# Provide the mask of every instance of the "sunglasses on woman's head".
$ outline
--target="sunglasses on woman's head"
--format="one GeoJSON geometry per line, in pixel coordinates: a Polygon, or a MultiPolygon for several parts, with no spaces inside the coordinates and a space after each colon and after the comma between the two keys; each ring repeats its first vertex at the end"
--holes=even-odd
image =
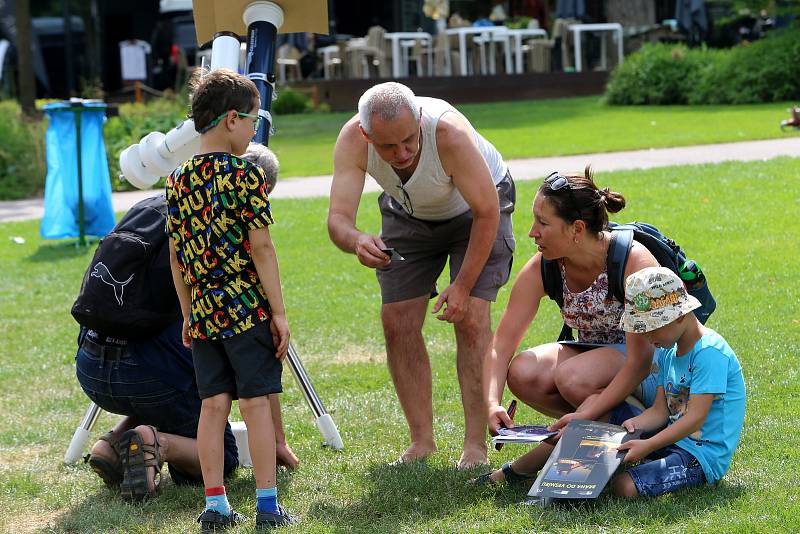
{"type": "Polygon", "coordinates": [[[569,195],[572,208],[575,212],[579,220],[582,214],[579,206],[573,192],[573,188],[568,179],[564,176],[555,171],[546,178],[544,182],[551,191],[558,191],[565,188],[567,189],[569,195]]]}
{"type": "Polygon", "coordinates": [[[565,187],[571,191],[571,186],[567,178],[555,171],[548,176],[545,180],[544,183],[548,186],[550,190],[555,191],[565,188],[565,187]]]}

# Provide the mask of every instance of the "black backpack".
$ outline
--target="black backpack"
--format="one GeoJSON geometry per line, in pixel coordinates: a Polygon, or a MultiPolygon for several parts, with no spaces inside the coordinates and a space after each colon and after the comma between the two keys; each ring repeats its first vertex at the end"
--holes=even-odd
{"type": "Polygon", "coordinates": [[[167,208],[164,193],[136,203],[108,235],[101,240],[86,272],[77,298],[71,309],[72,315],[78,323],[106,336],[131,340],[147,338],[157,334],[181,317],[180,307],[170,271],[169,251],[166,227],[167,208]]]}
{"type": "MultiPolygon", "coordinates": [[[[698,299],[702,305],[693,311],[703,325],[716,308],[716,302],[708,287],[707,281],[700,267],[695,261],[688,259],[680,247],[675,241],[667,237],[653,225],[640,222],[621,224],[610,222],[611,238],[607,258],[607,269],[609,284],[609,296],[624,304],[625,269],[628,257],[634,240],[645,246],[661,266],[668,268],[680,276],[687,288],[688,293],[698,299]]],[[[561,307],[563,306],[563,282],[557,261],[542,258],[541,265],[542,280],[546,294],[561,307]]],[[[558,340],[573,340],[572,331],[565,323],[558,340]]]]}

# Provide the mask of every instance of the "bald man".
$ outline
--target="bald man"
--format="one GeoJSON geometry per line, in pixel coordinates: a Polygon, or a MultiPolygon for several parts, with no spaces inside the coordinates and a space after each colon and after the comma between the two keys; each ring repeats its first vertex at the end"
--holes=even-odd
{"type": "Polygon", "coordinates": [[[488,463],[486,440],[486,406],[482,368],[491,350],[490,304],[509,277],[515,244],[511,224],[516,188],[502,157],[453,106],[442,100],[415,96],[409,88],[394,81],[373,86],[359,99],[359,113],[343,126],[336,143],[328,225],[331,240],[343,251],[355,254],[363,265],[376,270],[382,298],[381,315],[391,376],[409,426],[411,445],[400,457],[401,463],[421,459],[436,451],[433,430],[431,368],[422,333],[429,298],[439,296],[432,309],[439,319],[453,324],[456,338],[457,370],[465,419],[464,449],[457,466],[464,469],[488,463]],[[383,221],[380,235],[371,235],[357,229],[356,216],[367,173],[384,189],[378,202],[383,221]],[[450,283],[439,295],[436,282],[449,258],[450,283]]]}

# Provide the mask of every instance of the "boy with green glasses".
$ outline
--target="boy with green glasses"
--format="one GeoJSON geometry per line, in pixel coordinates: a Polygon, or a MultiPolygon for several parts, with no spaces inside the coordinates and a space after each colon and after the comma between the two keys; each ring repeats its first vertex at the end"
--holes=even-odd
{"type": "Polygon", "coordinates": [[[192,117],[201,136],[200,152],[175,170],[167,179],[168,228],[173,277],[184,315],[183,342],[192,349],[196,378],[202,403],[197,443],[206,496],[206,507],[198,519],[203,533],[229,527],[243,520],[228,504],[223,483],[222,436],[233,399],[238,399],[241,413],[248,427],[248,440],[257,488],[256,528],[269,528],[291,523],[294,519],[277,503],[275,438],[268,397],[281,392],[282,360],[287,353],[290,333],[284,307],[276,254],[267,226],[273,223],[268,195],[269,184],[262,168],[234,155],[245,153],[258,125],[259,94],[254,84],[246,77],[221,68],[198,78],[192,96],[192,117]]]}

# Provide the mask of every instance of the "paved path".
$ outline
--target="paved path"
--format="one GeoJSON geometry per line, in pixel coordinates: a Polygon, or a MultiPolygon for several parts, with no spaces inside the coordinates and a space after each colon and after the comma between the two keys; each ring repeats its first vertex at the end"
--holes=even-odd
{"type": "MultiPolygon", "coordinates": [[[[517,181],[542,178],[554,170],[581,170],[589,163],[599,172],[660,167],[685,164],[719,163],[725,161],[747,161],[764,160],[782,156],[800,157],[800,138],[792,138],[682,147],[643,150],[512,160],[508,162],[512,174],[517,181]]],[[[327,196],[330,189],[331,175],[281,180],[273,193],[272,198],[302,198],[327,196]]],[[[29,200],[0,202],[0,222],[41,218],[43,213],[43,198],[29,200]]],[[[140,200],[152,195],[153,190],[113,193],[114,211],[124,211],[140,200]]],[[[378,185],[370,178],[365,188],[365,192],[379,191],[378,185]]]]}

